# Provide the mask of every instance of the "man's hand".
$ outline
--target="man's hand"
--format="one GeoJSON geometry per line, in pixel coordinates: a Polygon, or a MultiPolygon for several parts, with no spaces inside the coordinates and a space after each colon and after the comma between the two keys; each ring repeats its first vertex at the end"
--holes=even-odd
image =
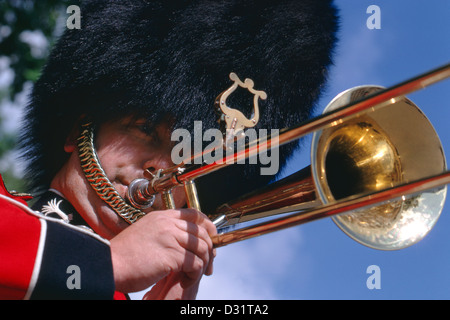
{"type": "Polygon", "coordinates": [[[175,286],[183,290],[195,291],[203,274],[210,275],[212,271],[212,264],[215,253],[211,239],[217,232],[213,223],[202,213],[194,209],[177,209],[151,212],[141,219],[128,227],[111,240],[111,252],[116,286],[116,290],[127,293],[142,290],[149,287],[164,278],[164,285],[160,285],[156,288],[166,287],[155,296],[159,298],[164,298],[163,293],[171,291],[167,286],[171,287],[175,286]]]}

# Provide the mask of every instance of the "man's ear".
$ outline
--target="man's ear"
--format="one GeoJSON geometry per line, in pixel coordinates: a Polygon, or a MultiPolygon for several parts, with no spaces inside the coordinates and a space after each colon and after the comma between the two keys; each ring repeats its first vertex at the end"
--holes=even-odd
{"type": "Polygon", "coordinates": [[[64,146],[64,151],[67,153],[71,153],[76,150],[77,146],[77,141],[80,134],[80,121],[76,122],[66,139],[64,146]]]}

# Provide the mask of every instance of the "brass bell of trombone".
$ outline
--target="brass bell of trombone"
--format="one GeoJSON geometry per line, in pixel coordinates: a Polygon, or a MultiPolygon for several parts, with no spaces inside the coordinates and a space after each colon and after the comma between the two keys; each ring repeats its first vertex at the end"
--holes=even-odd
{"type": "MultiPolygon", "coordinates": [[[[387,106],[379,106],[370,111],[347,120],[343,119],[330,127],[314,133],[312,143],[312,173],[319,197],[324,204],[353,195],[370,193],[413,181],[424,177],[438,174],[446,170],[446,160],[439,138],[430,122],[415,104],[404,96],[387,101],[387,106]]],[[[332,217],[333,221],[350,237],[367,246],[377,249],[388,250],[405,248],[419,241],[432,229],[439,217],[445,201],[447,185],[436,189],[385,203],[332,217]]],[[[376,86],[359,86],[343,92],[333,99],[325,109],[326,113],[384,88],[376,86]]]]}

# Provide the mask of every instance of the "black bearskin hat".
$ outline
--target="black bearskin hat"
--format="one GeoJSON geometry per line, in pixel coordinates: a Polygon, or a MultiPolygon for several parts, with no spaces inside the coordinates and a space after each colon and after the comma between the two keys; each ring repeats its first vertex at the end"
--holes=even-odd
{"type": "MultiPolygon", "coordinates": [[[[231,85],[228,75],[234,71],[241,79],[250,78],[254,80],[256,89],[266,91],[268,99],[260,102],[260,122],[256,128],[283,128],[298,124],[309,117],[323,87],[336,40],[337,24],[337,12],[330,0],[159,0],[86,0],[81,4],[81,29],[66,30],[53,49],[40,78],[35,84],[25,116],[25,127],[21,141],[21,149],[28,162],[27,179],[35,193],[49,187],[51,180],[67,159],[63,146],[66,138],[81,115],[86,114],[99,123],[132,114],[145,117],[152,123],[157,123],[169,115],[175,116],[175,127],[192,129],[194,120],[202,120],[204,129],[218,127],[213,106],[216,96],[231,85]]],[[[206,212],[227,199],[268,183],[274,176],[261,176],[258,165],[234,165],[198,180],[198,185],[202,208],[206,212]]],[[[284,165],[297,144],[293,143],[280,149],[280,169],[284,165]]]]}

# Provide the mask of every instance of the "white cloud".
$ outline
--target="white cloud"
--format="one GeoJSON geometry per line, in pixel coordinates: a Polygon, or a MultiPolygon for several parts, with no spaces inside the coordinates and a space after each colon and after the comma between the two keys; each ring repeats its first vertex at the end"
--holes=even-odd
{"type": "Polygon", "coordinates": [[[301,239],[301,234],[298,228],[294,228],[238,243],[217,249],[217,256],[214,263],[214,274],[210,277],[205,277],[202,281],[197,299],[212,299],[216,300],[229,299],[280,299],[277,286],[281,282],[285,282],[290,276],[289,270],[295,262],[294,257],[298,255],[302,244],[301,239]]]}

